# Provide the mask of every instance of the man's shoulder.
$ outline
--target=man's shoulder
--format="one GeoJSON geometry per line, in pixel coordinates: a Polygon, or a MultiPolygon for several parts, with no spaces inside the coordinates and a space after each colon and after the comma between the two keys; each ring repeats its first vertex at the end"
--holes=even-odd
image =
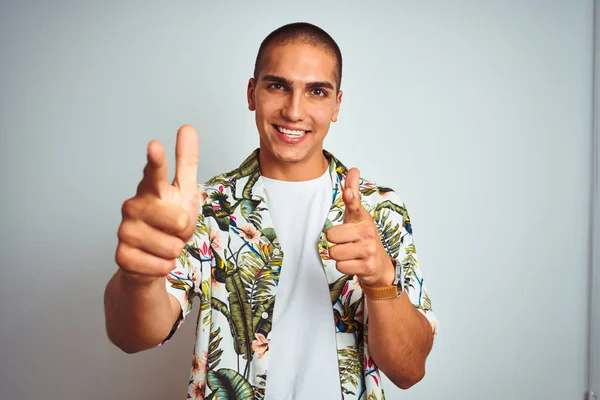
{"type": "Polygon", "coordinates": [[[220,173],[211,177],[199,185],[205,188],[217,188],[220,186],[228,187],[237,179],[236,170],[231,170],[231,171],[220,173]]]}
{"type": "Polygon", "coordinates": [[[360,190],[363,201],[374,202],[380,202],[388,200],[392,200],[397,202],[401,202],[400,196],[396,190],[390,186],[375,182],[375,181],[367,179],[361,176],[360,179],[360,190]]]}
{"type": "Polygon", "coordinates": [[[215,175],[200,185],[203,189],[217,189],[221,191],[235,187],[236,181],[246,178],[257,173],[259,173],[258,154],[257,150],[255,150],[234,169],[215,175]]]}

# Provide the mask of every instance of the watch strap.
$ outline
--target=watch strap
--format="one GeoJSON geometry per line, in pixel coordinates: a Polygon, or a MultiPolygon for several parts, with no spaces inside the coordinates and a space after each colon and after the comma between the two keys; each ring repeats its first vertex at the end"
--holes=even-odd
{"type": "Polygon", "coordinates": [[[392,285],[376,287],[369,286],[361,282],[361,287],[364,294],[367,297],[374,300],[384,300],[397,298],[401,293],[396,285],[392,285]]]}

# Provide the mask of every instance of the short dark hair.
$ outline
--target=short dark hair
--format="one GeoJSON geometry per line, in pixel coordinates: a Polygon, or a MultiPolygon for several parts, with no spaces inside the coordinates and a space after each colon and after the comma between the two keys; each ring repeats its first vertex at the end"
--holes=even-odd
{"type": "Polygon", "coordinates": [[[261,43],[256,59],[254,70],[254,80],[258,79],[260,70],[264,65],[266,55],[265,54],[267,48],[272,45],[283,45],[291,43],[301,43],[308,44],[319,47],[334,56],[336,61],[335,77],[338,91],[340,90],[342,74],[342,56],[339,47],[332,37],[325,31],[321,28],[309,23],[303,22],[297,22],[282,26],[270,33],[261,43]]]}

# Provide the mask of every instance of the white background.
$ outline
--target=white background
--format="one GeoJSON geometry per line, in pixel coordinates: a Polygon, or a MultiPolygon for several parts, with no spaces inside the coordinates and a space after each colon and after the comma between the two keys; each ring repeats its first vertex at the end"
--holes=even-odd
{"type": "Polygon", "coordinates": [[[306,20],[325,28],[338,42],[344,55],[343,100],[339,122],[333,126],[325,145],[348,166],[359,166],[364,177],[395,188],[409,207],[422,268],[442,328],[428,361],[426,379],[404,392],[385,382],[388,399],[582,399],[586,382],[586,357],[590,199],[592,176],[592,1],[483,1],[295,2],[204,2],[199,0],[168,3],[0,1],[0,175],[2,191],[0,214],[0,399],[185,399],[196,318],[191,318],[166,347],[128,356],[108,342],[104,329],[102,290],[116,268],[113,258],[122,202],[133,194],[144,167],[146,144],[155,137],[165,144],[173,166],[175,134],[180,125],[191,122],[201,134],[200,179],[232,169],[259,144],[253,118],[246,106],[245,91],[260,41],[275,28],[289,22],[306,20]]]}

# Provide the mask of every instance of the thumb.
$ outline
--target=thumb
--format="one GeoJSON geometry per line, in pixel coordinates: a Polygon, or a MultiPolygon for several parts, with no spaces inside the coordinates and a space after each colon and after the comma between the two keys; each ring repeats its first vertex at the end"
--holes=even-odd
{"type": "Polygon", "coordinates": [[[352,168],[347,174],[345,182],[345,188],[342,196],[345,206],[344,223],[349,223],[358,222],[362,220],[364,212],[360,199],[360,194],[359,185],[360,173],[358,169],[352,168]]]}

